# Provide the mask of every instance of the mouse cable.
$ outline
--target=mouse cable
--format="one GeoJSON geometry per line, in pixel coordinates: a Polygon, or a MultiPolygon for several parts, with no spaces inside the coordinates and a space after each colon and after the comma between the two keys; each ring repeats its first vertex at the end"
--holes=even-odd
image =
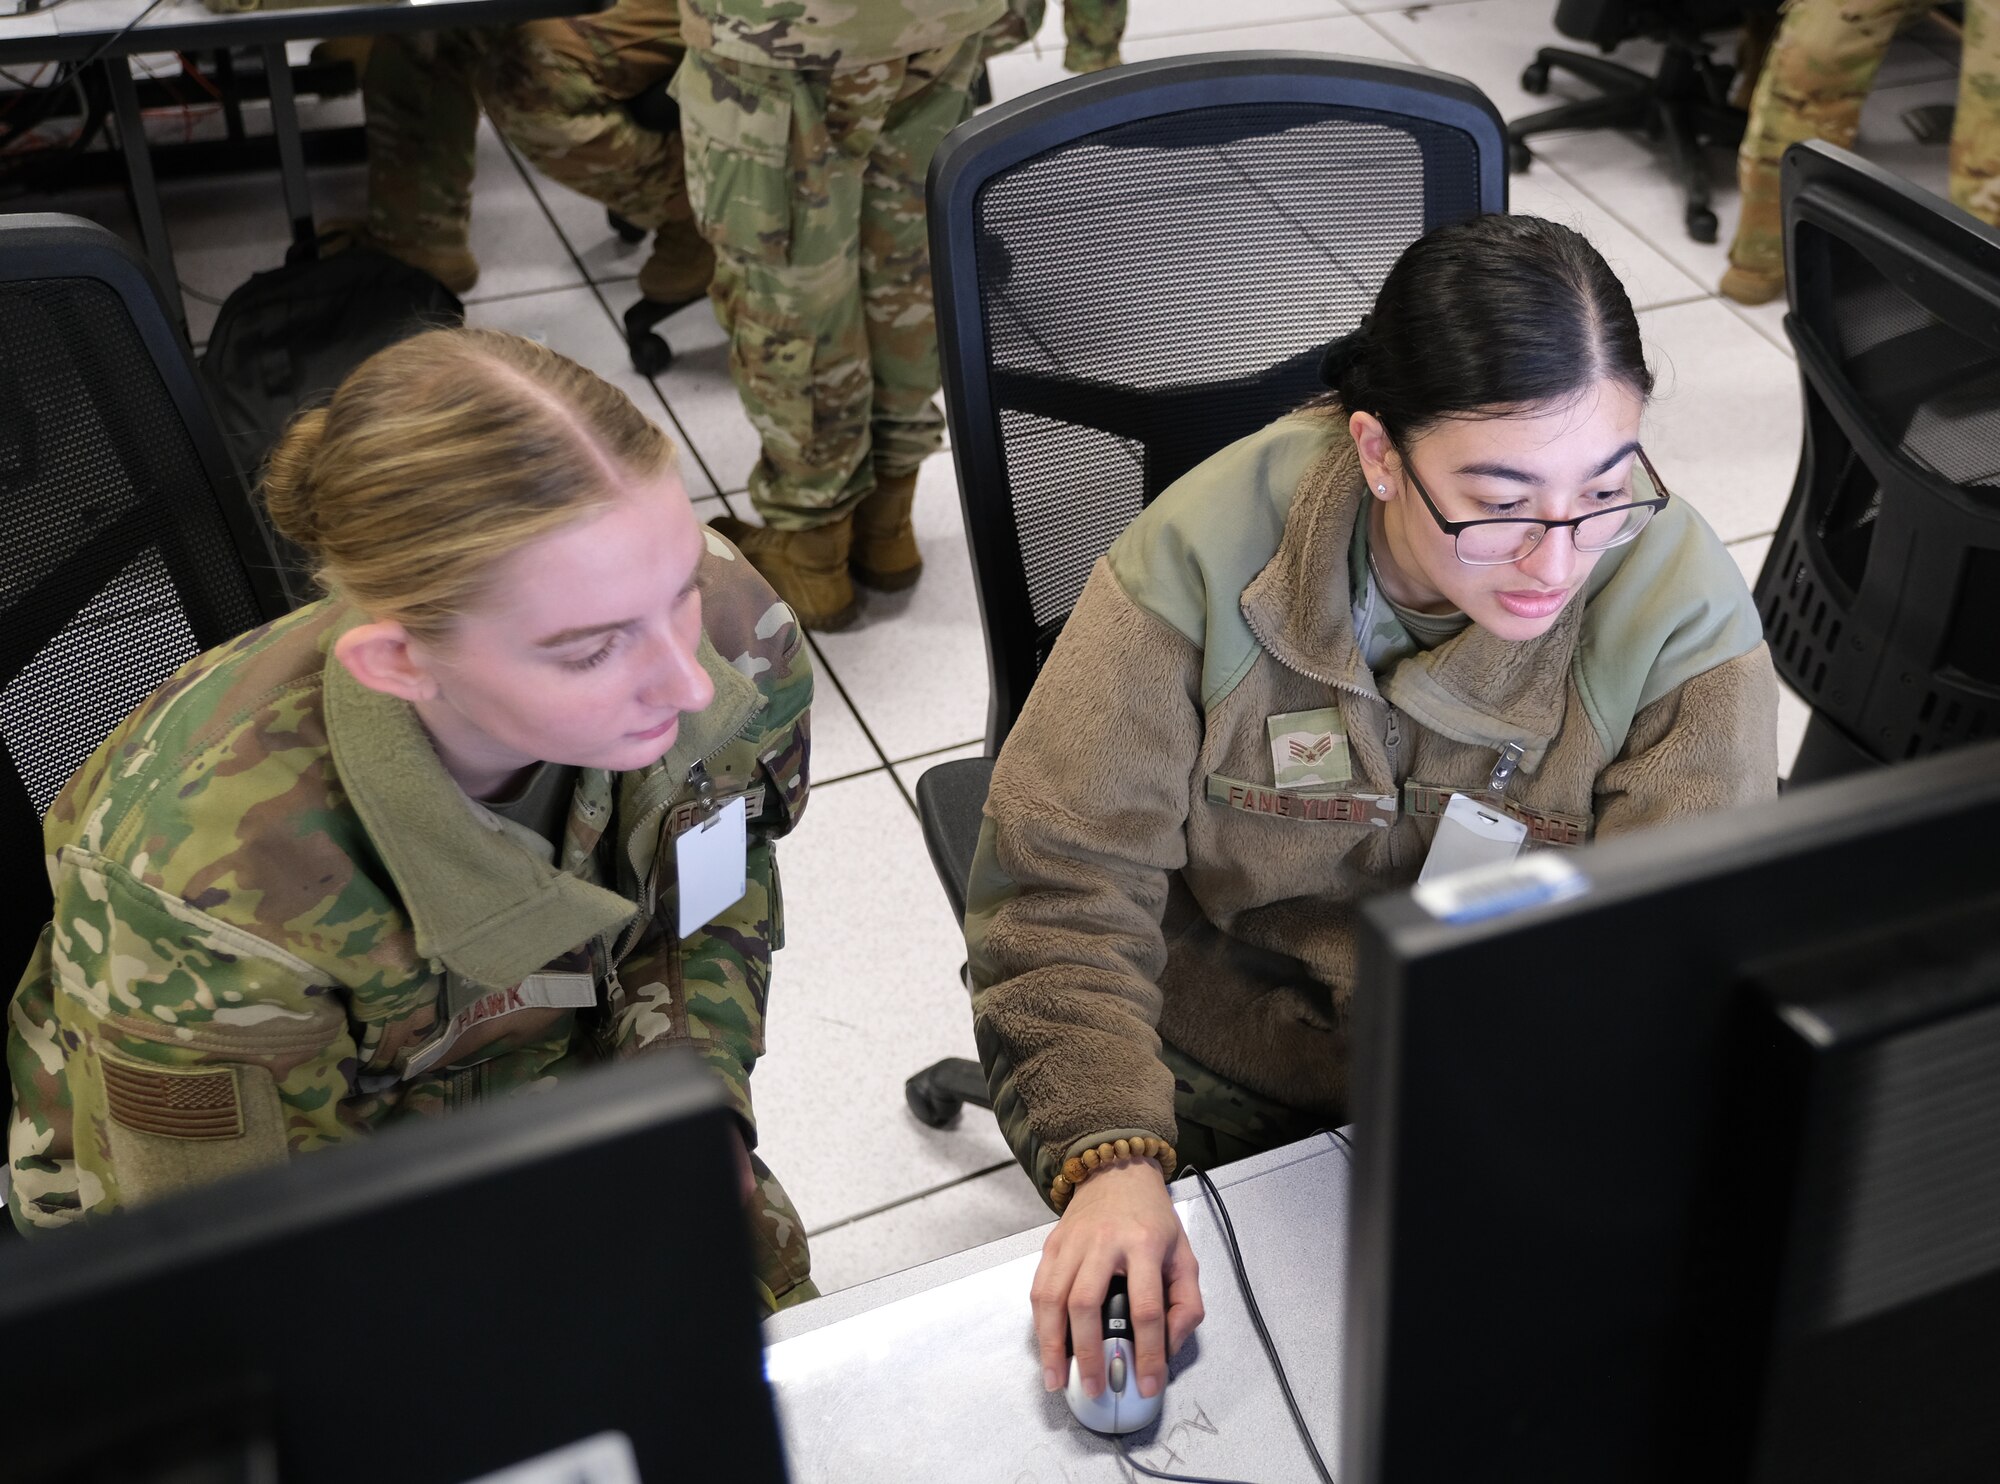
{"type": "MultiPolygon", "coordinates": [[[[1187,1168],[1197,1177],[1214,1200],[1223,1223],[1227,1246],[1252,1318],[1299,1430],[1322,1480],[1333,1484],[1292,1394],[1284,1368],[1278,1357],[1251,1292],[1245,1267],[1226,1208],[1219,1191],[1205,1173],[1189,1164],[1187,1168]]],[[[1124,1436],[1120,1435],[1113,1439],[1121,1458],[1129,1467],[1146,1476],[1180,1484],[1238,1484],[1242,1482],[1199,1476],[1174,1474],[1155,1469],[1130,1454],[1124,1436]]],[[[1325,1134],[1340,1145],[1351,1168],[1353,1153],[1352,1141],[1342,1130],[1322,1128],[1314,1131],[1325,1134]]]]}
{"type": "Polygon", "coordinates": [[[1325,1484],[1334,1484],[1333,1476],[1322,1459],[1255,1298],[1232,1222],[1220,1192],[1206,1172],[1197,1166],[1189,1164],[1183,1168],[1195,1176],[1214,1205],[1219,1216],[1226,1245],[1248,1313],[1281,1388],[1281,1392],[1318,1477],[1325,1484]]]}
{"type": "Polygon", "coordinates": [[[1342,1147],[1344,1156],[1351,1170],[1353,1159],[1353,1142],[1343,1130],[1327,1128],[1323,1126],[1313,1132],[1323,1134],[1335,1141],[1342,1147]]]}
{"type": "Polygon", "coordinates": [[[1245,1484],[1245,1481],[1232,1480],[1201,1476],[1170,1473],[1152,1468],[1131,1454],[1127,1447],[1127,1441],[1125,1435],[1114,1435],[1113,1441],[1120,1457],[1130,1468],[1148,1477],[1180,1484],[1245,1484]]]}

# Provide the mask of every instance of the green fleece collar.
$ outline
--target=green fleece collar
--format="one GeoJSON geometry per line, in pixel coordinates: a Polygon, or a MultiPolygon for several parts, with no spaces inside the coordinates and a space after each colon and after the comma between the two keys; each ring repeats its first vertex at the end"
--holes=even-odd
{"type": "MultiPolygon", "coordinates": [[[[1370,496],[1351,439],[1335,441],[1301,483],[1274,557],[1241,595],[1244,617],[1276,659],[1296,670],[1367,694],[1376,688],[1352,625],[1349,567],[1356,528],[1370,496]]],[[[1545,634],[1524,642],[1505,641],[1475,623],[1436,647],[1403,660],[1386,675],[1381,690],[1391,704],[1428,729],[1459,742],[1496,748],[1519,741],[1526,751],[1522,766],[1532,770],[1561,729],[1567,707],[1568,681],[1586,598],[1579,595],[1545,634]]]]}
{"type": "Polygon", "coordinates": [[[624,925],[637,909],[626,898],[550,866],[506,837],[494,816],[477,807],[447,773],[412,706],[363,687],[330,652],[323,673],[324,706],[330,750],[344,790],[395,884],[414,929],[417,951],[482,986],[509,987],[577,946],[624,925]]]}

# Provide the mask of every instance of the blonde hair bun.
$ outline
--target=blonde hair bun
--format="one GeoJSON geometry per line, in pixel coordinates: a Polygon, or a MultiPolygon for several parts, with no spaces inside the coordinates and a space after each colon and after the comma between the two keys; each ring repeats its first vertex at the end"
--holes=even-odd
{"type": "Polygon", "coordinates": [[[621,391],[579,364],[535,342],[491,329],[445,329],[422,332],[370,356],[341,383],[326,406],[299,413],[270,455],[262,480],[263,499],[275,528],[309,554],[321,585],[376,619],[394,619],[419,638],[436,641],[485,591],[496,564],[525,544],[610,502],[626,484],[654,479],[674,466],[674,445],[621,391]]]}

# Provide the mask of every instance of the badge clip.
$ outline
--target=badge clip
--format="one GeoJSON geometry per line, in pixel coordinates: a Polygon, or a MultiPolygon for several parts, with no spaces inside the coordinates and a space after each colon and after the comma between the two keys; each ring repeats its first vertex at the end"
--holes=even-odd
{"type": "Polygon", "coordinates": [[[1519,742],[1508,742],[1501,749],[1488,781],[1487,792],[1496,802],[1502,799],[1518,768],[1520,762],[1525,754],[1525,747],[1519,742]]]}

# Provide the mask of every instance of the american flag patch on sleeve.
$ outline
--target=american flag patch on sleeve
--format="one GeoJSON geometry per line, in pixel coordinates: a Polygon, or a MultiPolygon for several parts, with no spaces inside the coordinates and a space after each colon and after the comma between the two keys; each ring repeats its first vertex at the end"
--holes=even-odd
{"type": "Polygon", "coordinates": [[[231,1068],[169,1068],[102,1057],[108,1115],[122,1126],[138,1132],[191,1140],[232,1139],[243,1135],[243,1120],[237,1073],[231,1068]]]}

